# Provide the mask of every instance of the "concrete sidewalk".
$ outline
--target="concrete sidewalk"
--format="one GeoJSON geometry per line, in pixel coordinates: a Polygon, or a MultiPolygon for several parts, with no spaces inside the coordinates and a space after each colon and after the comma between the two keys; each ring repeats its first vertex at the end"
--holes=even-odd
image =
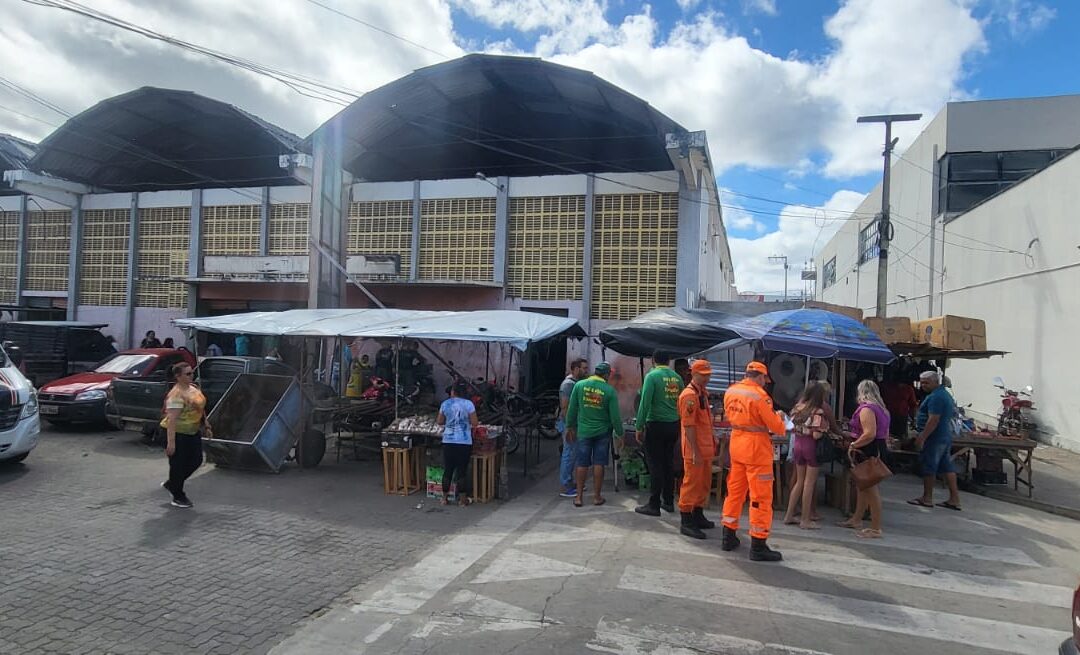
{"type": "Polygon", "coordinates": [[[1010,475],[1010,485],[988,486],[977,485],[972,491],[997,499],[1080,520],[1080,453],[1046,445],[1041,445],[1033,452],[1033,479],[1034,489],[1033,496],[1029,498],[1025,489],[1014,490],[1012,486],[1011,467],[1006,467],[1010,475]]]}

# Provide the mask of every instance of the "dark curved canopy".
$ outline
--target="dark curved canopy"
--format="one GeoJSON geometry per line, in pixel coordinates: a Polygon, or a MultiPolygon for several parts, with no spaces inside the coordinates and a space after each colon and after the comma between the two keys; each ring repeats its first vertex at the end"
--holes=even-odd
{"type": "Polygon", "coordinates": [[[41,143],[28,168],[34,171],[111,190],[143,191],[177,189],[297,184],[279,165],[278,156],[295,152],[299,137],[231,105],[187,91],[144,87],[103,101],[70,119],[41,143]]]}
{"type": "Polygon", "coordinates": [[[372,181],[464,178],[481,172],[490,177],[595,172],[672,170],[673,166],[665,148],[665,134],[686,130],[641,99],[588,72],[531,58],[487,55],[471,55],[422,69],[364,95],[318,129],[301,147],[310,152],[315,137],[340,138],[343,146],[343,168],[362,179],[372,181]]]}
{"type": "MultiPolygon", "coordinates": [[[[34,155],[38,146],[30,142],[8,134],[0,133],[0,173],[7,170],[20,169],[26,168],[30,160],[34,155]]],[[[0,179],[0,195],[9,195],[15,193],[8,184],[0,179]]]]}

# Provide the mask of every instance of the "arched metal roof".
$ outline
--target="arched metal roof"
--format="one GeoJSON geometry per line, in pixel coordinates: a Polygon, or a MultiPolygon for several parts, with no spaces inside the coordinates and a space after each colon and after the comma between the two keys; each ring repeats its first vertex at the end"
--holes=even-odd
{"type": "Polygon", "coordinates": [[[279,167],[278,156],[295,152],[299,137],[231,105],[187,91],[144,87],[104,100],[70,119],[43,141],[29,164],[30,170],[115,191],[144,191],[176,189],[297,184],[279,167]]]}
{"type": "Polygon", "coordinates": [[[576,172],[652,171],[673,169],[665,148],[665,134],[686,130],[641,99],[588,72],[532,58],[469,54],[462,58],[421,69],[364,95],[317,130],[300,146],[309,152],[317,135],[342,139],[344,168],[359,178],[372,181],[463,178],[481,172],[488,176],[562,174],[576,172]]]}
{"type": "MultiPolygon", "coordinates": [[[[0,133],[0,173],[7,170],[22,169],[26,168],[30,160],[35,154],[37,146],[30,142],[8,134],[0,133]]],[[[11,189],[10,185],[0,179],[0,195],[10,195],[18,193],[11,189]]]]}

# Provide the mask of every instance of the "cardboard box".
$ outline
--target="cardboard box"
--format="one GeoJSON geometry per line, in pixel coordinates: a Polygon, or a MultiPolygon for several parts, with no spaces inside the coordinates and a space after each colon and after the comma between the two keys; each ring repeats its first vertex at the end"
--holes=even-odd
{"type": "Polygon", "coordinates": [[[942,348],[968,350],[985,349],[986,341],[985,322],[979,319],[949,315],[915,322],[912,327],[914,341],[918,343],[925,343],[942,348]]]}
{"type": "Polygon", "coordinates": [[[910,319],[906,317],[889,317],[885,318],[869,317],[862,320],[863,324],[877,335],[886,344],[910,342],[912,335],[912,325],[910,319]]]}
{"type": "Polygon", "coordinates": [[[861,322],[863,319],[863,312],[860,308],[837,305],[818,301],[807,301],[803,304],[808,308],[825,310],[844,315],[861,322]]]}

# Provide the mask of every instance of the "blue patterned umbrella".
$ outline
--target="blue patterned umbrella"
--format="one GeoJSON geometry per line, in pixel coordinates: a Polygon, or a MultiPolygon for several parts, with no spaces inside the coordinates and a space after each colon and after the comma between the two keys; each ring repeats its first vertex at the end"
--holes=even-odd
{"type": "Polygon", "coordinates": [[[895,358],[894,353],[880,340],[876,334],[859,322],[844,315],[818,309],[797,309],[771,312],[752,317],[740,318],[729,326],[743,338],[760,340],[766,350],[790,353],[813,358],[838,358],[886,365],[895,358]]]}

